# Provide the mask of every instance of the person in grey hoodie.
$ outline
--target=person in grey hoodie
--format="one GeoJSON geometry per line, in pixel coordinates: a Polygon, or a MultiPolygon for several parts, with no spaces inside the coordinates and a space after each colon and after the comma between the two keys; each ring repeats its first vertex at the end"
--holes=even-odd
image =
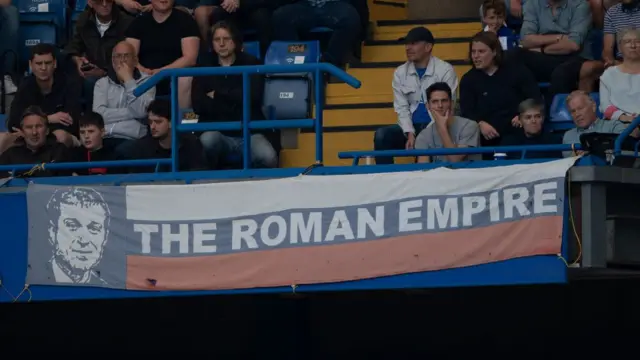
{"type": "Polygon", "coordinates": [[[98,80],[94,88],[93,111],[99,114],[103,117],[105,125],[105,139],[109,139],[114,145],[118,147],[127,141],[139,139],[147,135],[148,130],[146,122],[147,107],[155,99],[155,87],[137,98],[133,93],[135,88],[149,77],[136,70],[137,60],[133,47],[127,41],[122,41],[115,46],[112,54],[113,70],[108,71],[108,75],[98,80]]]}

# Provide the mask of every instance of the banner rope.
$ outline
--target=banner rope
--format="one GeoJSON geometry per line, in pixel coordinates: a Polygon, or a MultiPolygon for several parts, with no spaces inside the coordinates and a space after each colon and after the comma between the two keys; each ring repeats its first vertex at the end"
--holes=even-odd
{"type": "Polygon", "coordinates": [[[575,215],[573,209],[571,198],[571,174],[569,170],[567,173],[567,191],[568,195],[567,197],[568,201],[569,215],[569,222],[571,226],[571,230],[575,238],[578,249],[578,254],[573,262],[569,263],[561,254],[558,254],[558,257],[564,262],[567,267],[572,267],[579,264],[581,260],[583,252],[582,251],[582,244],[581,239],[578,233],[575,221],[575,215]]]}
{"type": "Polygon", "coordinates": [[[3,282],[0,282],[0,288],[2,288],[9,296],[13,303],[15,303],[19,301],[22,296],[26,293],[28,294],[28,298],[25,302],[31,302],[32,298],[32,293],[30,289],[28,284],[25,284],[21,291],[20,292],[17,296],[13,296],[13,294],[5,287],[3,282]]]}

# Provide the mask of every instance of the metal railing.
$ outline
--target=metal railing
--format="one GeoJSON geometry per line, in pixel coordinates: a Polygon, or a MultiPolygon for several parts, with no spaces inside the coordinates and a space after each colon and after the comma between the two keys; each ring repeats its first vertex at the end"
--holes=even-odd
{"type": "MultiPolygon", "coordinates": [[[[638,116],[624,129],[616,139],[614,145],[614,156],[620,156],[622,153],[622,146],[625,140],[640,124],[640,116],[638,116]]],[[[640,144],[640,141],[636,143],[635,150],[635,157],[638,153],[638,144],[640,144]]]]}
{"type": "Polygon", "coordinates": [[[243,136],[243,169],[248,169],[251,163],[250,130],[257,129],[310,128],[315,128],[316,152],[316,163],[322,163],[323,146],[323,125],[324,83],[322,73],[328,73],[340,79],[353,88],[358,88],[362,85],[359,80],[337,67],[327,63],[315,63],[313,64],[286,65],[235,66],[231,67],[209,67],[174,69],[162,70],[144,82],[134,90],[134,96],[140,96],[166,78],[170,78],[171,84],[172,132],[172,148],[171,152],[172,166],[172,172],[178,172],[178,133],[187,132],[242,130],[243,136]],[[241,74],[243,79],[243,121],[215,122],[191,124],[181,124],[180,113],[178,102],[178,77],[212,76],[219,75],[238,75],[241,74]],[[261,74],[287,74],[288,73],[312,73],[314,81],[315,109],[315,119],[267,120],[251,121],[250,75],[261,74]]]}
{"type": "Polygon", "coordinates": [[[353,159],[353,165],[358,166],[360,158],[377,157],[407,157],[430,156],[463,155],[489,154],[500,153],[521,153],[521,159],[525,159],[527,152],[537,153],[538,152],[561,152],[566,151],[581,150],[581,144],[559,144],[557,145],[540,145],[518,146],[477,147],[457,148],[453,148],[402,150],[363,151],[340,152],[338,155],[340,159],[353,159]]]}

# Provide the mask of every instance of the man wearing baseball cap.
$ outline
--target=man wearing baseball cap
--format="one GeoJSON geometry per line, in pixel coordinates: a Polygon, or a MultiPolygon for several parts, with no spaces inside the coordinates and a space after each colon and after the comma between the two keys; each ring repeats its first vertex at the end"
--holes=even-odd
{"type": "MultiPolygon", "coordinates": [[[[413,149],[416,136],[432,120],[426,107],[426,89],[434,83],[443,82],[447,83],[455,96],[458,84],[457,76],[452,65],[432,55],[435,40],[431,31],[424,27],[417,27],[410,30],[407,35],[399,40],[405,44],[407,61],[396,69],[392,83],[394,99],[394,108],[398,118],[398,124],[382,127],[377,130],[374,137],[374,150],[390,150],[413,149]]],[[[382,157],[376,157],[376,164],[393,164],[393,158],[382,157]]]]}

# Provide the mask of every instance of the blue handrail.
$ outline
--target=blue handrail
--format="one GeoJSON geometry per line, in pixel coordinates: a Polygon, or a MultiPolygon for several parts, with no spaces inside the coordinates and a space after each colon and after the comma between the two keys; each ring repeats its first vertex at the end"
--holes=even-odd
{"type": "Polygon", "coordinates": [[[524,155],[527,151],[534,152],[540,152],[581,150],[581,144],[557,144],[555,145],[540,145],[518,146],[471,147],[461,148],[422,149],[406,150],[357,151],[341,152],[337,155],[341,159],[353,159],[353,165],[358,165],[358,160],[363,157],[406,157],[429,156],[460,155],[467,155],[493,153],[502,153],[517,152],[521,153],[524,159],[524,155]]]}
{"type": "Polygon", "coordinates": [[[322,163],[323,157],[323,99],[322,95],[324,82],[321,75],[325,72],[337,77],[353,88],[358,88],[362,85],[359,80],[337,67],[327,63],[314,63],[312,64],[285,65],[236,66],[232,67],[206,67],[171,69],[162,70],[144,82],[133,91],[135,96],[141,95],[166,78],[171,78],[172,136],[172,172],[178,172],[178,139],[177,132],[206,131],[216,131],[242,129],[243,133],[243,168],[247,170],[250,166],[250,129],[293,128],[308,128],[315,127],[316,143],[316,163],[322,163]],[[315,119],[261,121],[257,124],[250,121],[250,87],[249,74],[282,74],[284,73],[313,73],[315,86],[315,119]],[[226,75],[243,75],[243,121],[216,123],[180,124],[180,110],[178,104],[177,78],[184,77],[226,75]]]}
{"type": "Polygon", "coordinates": [[[170,164],[171,159],[144,159],[142,160],[120,160],[108,161],[86,162],[47,163],[41,164],[26,164],[4,165],[0,165],[0,172],[4,172],[27,171],[32,169],[36,166],[41,165],[42,169],[59,170],[86,169],[94,168],[98,167],[103,168],[126,167],[134,167],[155,166],[167,164],[170,164]]]}
{"type": "Polygon", "coordinates": [[[640,126],[640,116],[638,116],[622,131],[616,139],[614,145],[614,155],[617,156],[621,155],[623,141],[634,131],[634,129],[640,126]]]}

